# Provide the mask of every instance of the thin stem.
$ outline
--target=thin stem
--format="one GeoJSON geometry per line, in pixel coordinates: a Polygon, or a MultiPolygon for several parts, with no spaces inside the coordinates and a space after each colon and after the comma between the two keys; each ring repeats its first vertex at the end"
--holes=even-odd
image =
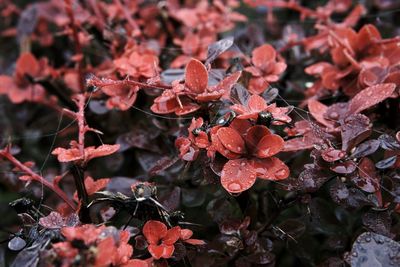
{"type": "Polygon", "coordinates": [[[82,94],[80,94],[76,96],[77,100],[78,112],[76,113],[76,117],[78,121],[78,126],[79,130],[78,137],[78,145],[81,156],[83,160],[83,165],[85,161],[85,151],[84,144],[86,128],[84,113],[86,97],[82,94]]]}
{"type": "MultiPolygon", "coordinates": [[[[73,13],[71,0],[64,0],[66,12],[69,18],[70,22],[70,27],[72,31],[72,36],[74,40],[75,48],[75,53],[80,56],[83,57],[83,53],[82,48],[80,43],[77,29],[75,21],[74,13],[73,13]]],[[[84,85],[83,63],[82,60],[84,58],[79,58],[77,61],[78,74],[79,84],[81,92],[83,92],[85,88],[84,85]]]]}
{"type": "Polygon", "coordinates": [[[95,77],[95,78],[90,79],[87,81],[88,85],[95,86],[100,88],[109,86],[118,85],[122,85],[137,86],[141,88],[157,89],[164,90],[168,89],[172,89],[172,86],[160,84],[153,85],[144,83],[138,81],[130,80],[116,80],[106,79],[106,80],[95,77]]]}
{"type": "Polygon", "coordinates": [[[2,149],[4,150],[0,150],[0,156],[1,156],[9,161],[16,167],[28,175],[34,180],[41,183],[46,187],[53,191],[54,192],[62,199],[74,210],[76,210],[76,206],[60,188],[54,185],[48,181],[43,177],[37,174],[14,157],[8,150],[9,149],[2,149]]]}

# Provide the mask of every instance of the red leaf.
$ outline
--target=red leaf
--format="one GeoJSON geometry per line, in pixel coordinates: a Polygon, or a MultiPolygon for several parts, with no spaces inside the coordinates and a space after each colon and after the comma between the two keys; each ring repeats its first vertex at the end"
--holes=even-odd
{"type": "Polygon", "coordinates": [[[112,262],[113,258],[116,254],[117,253],[114,238],[110,236],[100,241],[96,248],[97,248],[95,266],[110,266],[112,262]]]}
{"type": "Polygon", "coordinates": [[[223,93],[223,98],[225,99],[229,99],[230,97],[231,88],[236,84],[241,75],[241,71],[238,71],[226,77],[220,82],[217,85],[210,88],[210,91],[222,91],[223,93]]]}
{"type": "Polygon", "coordinates": [[[100,157],[107,156],[114,153],[118,151],[120,146],[119,144],[111,145],[105,144],[96,148],[92,147],[89,147],[85,148],[85,151],[86,161],[88,161],[94,158],[100,157]]]}
{"type": "Polygon", "coordinates": [[[87,176],[84,181],[87,193],[89,194],[87,195],[92,195],[100,190],[105,188],[110,181],[110,179],[106,178],[101,179],[93,180],[93,178],[89,176],[87,176]]]}
{"type": "Polygon", "coordinates": [[[157,260],[161,258],[170,258],[172,255],[175,249],[173,245],[165,245],[163,244],[158,246],[156,245],[149,245],[148,248],[149,253],[153,256],[153,258],[157,260]]]}
{"type": "Polygon", "coordinates": [[[60,147],[55,149],[52,152],[53,155],[56,155],[59,162],[68,162],[72,161],[81,160],[82,158],[82,157],[78,148],[71,148],[69,149],[61,148],[60,147]]]}
{"type": "Polygon", "coordinates": [[[272,61],[275,60],[276,54],[275,50],[272,46],[268,44],[264,44],[264,45],[258,47],[253,50],[252,55],[252,61],[255,66],[262,69],[268,64],[272,61]]]}
{"type": "Polygon", "coordinates": [[[284,144],[284,140],[278,135],[273,134],[271,135],[267,135],[263,137],[257,145],[257,156],[260,158],[265,158],[270,157],[278,153],[283,150],[284,144]]]}
{"type": "Polygon", "coordinates": [[[16,63],[16,74],[18,78],[24,78],[24,75],[27,74],[32,77],[35,77],[40,71],[40,67],[38,62],[36,58],[30,53],[24,53],[22,54],[21,54],[16,63]]]}
{"type": "Polygon", "coordinates": [[[229,159],[235,159],[240,157],[240,154],[235,153],[225,148],[225,147],[220,140],[217,134],[218,130],[222,127],[216,126],[218,127],[213,127],[210,132],[212,144],[208,149],[208,153],[212,153],[210,155],[214,153],[217,151],[222,155],[229,159]]]}
{"type": "Polygon", "coordinates": [[[206,244],[205,241],[198,239],[186,239],[188,240],[184,240],[184,242],[192,245],[204,245],[206,244]]]}
{"type": "Polygon", "coordinates": [[[48,215],[48,216],[40,218],[39,223],[42,227],[49,229],[59,229],[65,226],[65,222],[63,217],[62,217],[60,213],[53,211],[48,215]]]}
{"type": "Polygon", "coordinates": [[[245,143],[243,139],[237,131],[229,127],[222,127],[217,131],[217,135],[224,147],[233,152],[239,154],[241,154],[245,152],[245,143]]]}
{"type": "Polygon", "coordinates": [[[175,110],[175,114],[179,116],[186,115],[190,113],[194,112],[200,109],[200,106],[198,104],[194,103],[186,103],[188,104],[184,104],[182,108],[181,107],[177,107],[175,110]]]}
{"type": "Polygon", "coordinates": [[[334,128],[334,126],[332,121],[329,121],[324,118],[324,115],[328,109],[328,107],[316,100],[310,99],[308,102],[308,108],[312,116],[320,123],[325,126],[329,128],[334,128]]]}
{"type": "Polygon", "coordinates": [[[193,232],[189,229],[181,229],[180,235],[181,233],[180,239],[185,240],[189,239],[193,234],[193,232]]]}
{"type": "Polygon", "coordinates": [[[256,154],[257,148],[260,141],[263,137],[267,135],[271,135],[271,133],[267,127],[265,126],[260,125],[256,125],[249,128],[245,136],[245,140],[247,148],[249,149],[249,153],[254,154],[256,154]]]}
{"type": "Polygon", "coordinates": [[[328,149],[322,152],[321,155],[324,160],[328,162],[333,162],[341,159],[347,154],[343,151],[334,149],[335,148],[328,148],[328,149]]]}
{"type": "Polygon", "coordinates": [[[208,73],[206,67],[199,61],[195,59],[191,59],[191,60],[187,65],[185,71],[185,84],[192,92],[197,93],[197,94],[202,93],[206,90],[208,83],[208,73]]]}
{"type": "Polygon", "coordinates": [[[348,113],[351,114],[359,113],[362,111],[379,103],[386,99],[392,95],[396,88],[396,84],[390,83],[380,84],[366,88],[360,92],[351,99],[349,103],[349,109],[348,113]]]}
{"type": "Polygon", "coordinates": [[[234,160],[230,160],[225,164],[221,173],[221,184],[228,192],[233,193],[239,193],[244,191],[250,188],[255,183],[256,179],[256,172],[247,159],[236,159],[234,160]]]}
{"type": "Polygon", "coordinates": [[[259,159],[254,159],[251,163],[256,172],[258,177],[262,179],[271,180],[280,180],[285,179],[289,176],[290,172],[289,169],[286,164],[279,159],[275,157],[269,157],[271,158],[259,159]]]}
{"type": "Polygon", "coordinates": [[[176,98],[170,98],[163,101],[158,100],[163,96],[160,97],[157,97],[154,101],[153,105],[150,108],[152,112],[159,114],[166,114],[175,112],[175,110],[179,107],[179,103],[177,102],[176,98]]]}
{"type": "Polygon", "coordinates": [[[162,239],[167,233],[167,228],[165,224],[159,221],[150,220],[148,221],[147,221],[143,228],[143,234],[146,238],[149,244],[157,244],[161,238],[162,239]]]}
{"type": "Polygon", "coordinates": [[[164,238],[163,236],[163,240],[162,242],[167,245],[172,245],[180,238],[181,234],[181,229],[179,226],[175,226],[167,231],[167,233],[164,238]]]}

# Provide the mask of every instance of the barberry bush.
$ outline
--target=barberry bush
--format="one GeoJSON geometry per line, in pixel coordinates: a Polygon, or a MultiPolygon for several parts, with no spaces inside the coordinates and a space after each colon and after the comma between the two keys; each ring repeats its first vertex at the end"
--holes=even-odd
{"type": "Polygon", "coordinates": [[[376,1],[329,0],[319,1],[282,0],[167,0],[163,1],[143,0],[66,0],[22,1],[1,0],[0,5],[0,196],[0,266],[91,266],[95,267],[198,266],[330,266],[400,266],[400,137],[400,21],[400,3],[394,0],[376,1]]]}

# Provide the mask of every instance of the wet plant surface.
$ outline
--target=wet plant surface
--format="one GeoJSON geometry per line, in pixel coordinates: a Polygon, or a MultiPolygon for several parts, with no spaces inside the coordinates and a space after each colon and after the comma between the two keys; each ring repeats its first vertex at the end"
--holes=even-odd
{"type": "Polygon", "coordinates": [[[20,1],[2,0],[0,4],[0,190],[0,266],[121,266],[235,266],[240,267],[263,266],[400,266],[399,226],[400,196],[400,70],[399,3],[395,1],[355,1],[343,0],[309,1],[282,0],[144,1],[113,0],[109,1],[76,0],[20,1]]]}

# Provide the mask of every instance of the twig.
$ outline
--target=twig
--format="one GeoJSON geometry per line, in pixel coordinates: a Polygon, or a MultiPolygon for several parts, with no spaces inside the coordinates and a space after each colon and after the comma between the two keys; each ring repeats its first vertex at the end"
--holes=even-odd
{"type": "MultiPolygon", "coordinates": [[[[74,40],[75,48],[75,53],[80,56],[83,56],[82,48],[80,43],[77,29],[75,21],[74,13],[73,13],[71,0],[64,0],[66,12],[69,18],[70,22],[70,27],[72,31],[72,35],[74,40]]],[[[85,91],[84,82],[83,65],[82,58],[79,58],[77,61],[78,74],[79,84],[81,92],[85,91]]]]}
{"type": "Polygon", "coordinates": [[[54,192],[62,199],[74,210],[76,210],[76,206],[68,197],[59,187],[54,185],[48,181],[43,177],[35,173],[35,172],[15,158],[9,151],[9,148],[4,148],[6,149],[0,150],[0,156],[1,156],[9,161],[16,167],[20,170],[28,175],[32,178],[32,180],[42,183],[44,186],[48,188],[54,192]]]}

